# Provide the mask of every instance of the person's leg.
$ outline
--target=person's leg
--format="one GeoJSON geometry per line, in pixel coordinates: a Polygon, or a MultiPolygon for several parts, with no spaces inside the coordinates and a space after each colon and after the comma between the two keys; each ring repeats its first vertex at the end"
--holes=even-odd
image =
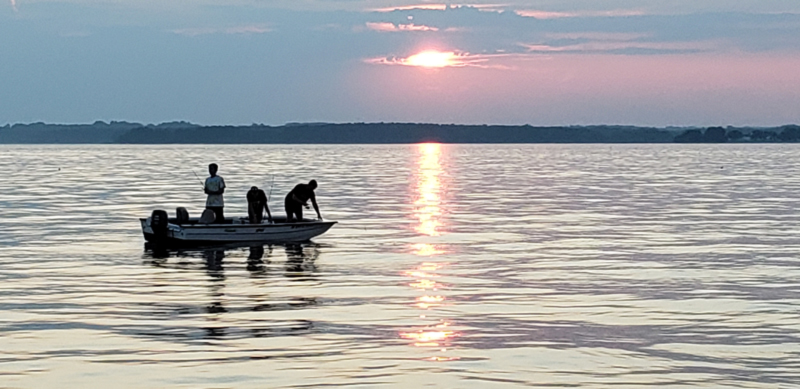
{"type": "Polygon", "coordinates": [[[263,217],[263,206],[259,203],[255,202],[248,204],[248,216],[250,224],[261,224],[263,217]]]}
{"type": "Polygon", "coordinates": [[[255,208],[253,203],[248,203],[248,217],[249,223],[254,224],[258,223],[256,219],[256,213],[254,209],[255,208]]]}
{"type": "Polygon", "coordinates": [[[257,224],[260,224],[263,220],[264,208],[263,203],[258,202],[260,203],[256,203],[255,219],[257,224]]]}
{"type": "Polygon", "coordinates": [[[215,219],[214,224],[223,224],[225,220],[223,211],[223,207],[207,207],[207,208],[212,210],[215,214],[216,218],[215,219]]]}
{"type": "Polygon", "coordinates": [[[291,222],[293,213],[292,212],[292,202],[287,198],[284,203],[286,215],[287,215],[287,222],[291,222]]]}
{"type": "Polygon", "coordinates": [[[294,201],[286,201],[285,205],[287,216],[287,222],[302,221],[302,206],[294,201]]]}

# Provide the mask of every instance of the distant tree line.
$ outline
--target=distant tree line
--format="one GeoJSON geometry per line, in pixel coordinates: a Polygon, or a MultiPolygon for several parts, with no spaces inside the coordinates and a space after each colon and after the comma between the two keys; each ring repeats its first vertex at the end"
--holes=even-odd
{"type": "Polygon", "coordinates": [[[183,122],[174,122],[144,125],[139,123],[98,121],[92,124],[57,125],[41,123],[7,125],[0,127],[0,144],[27,144],[44,143],[67,144],[107,144],[112,143],[135,144],[361,144],[403,144],[425,142],[458,143],[672,143],[775,142],[800,142],[800,126],[794,125],[772,128],[723,127],[695,128],[665,128],[599,125],[595,126],[556,126],[548,127],[534,126],[429,124],[421,123],[290,123],[280,126],[257,124],[241,126],[206,126],[183,122]]]}
{"type": "Polygon", "coordinates": [[[698,129],[691,129],[687,130],[674,138],[675,143],[714,143],[737,142],[800,142],[800,126],[794,125],[787,125],[774,129],[753,129],[749,128],[743,129],[737,128],[709,127],[704,130],[698,129]]]}
{"type": "Polygon", "coordinates": [[[402,144],[426,142],[457,143],[664,143],[673,141],[674,133],[662,129],[618,126],[533,127],[528,125],[516,126],[482,125],[454,125],[399,123],[359,123],[337,124],[313,123],[273,127],[260,125],[244,126],[207,126],[196,128],[167,129],[143,127],[128,131],[116,139],[120,143],[222,143],[301,144],[306,143],[337,144],[402,144]]]}

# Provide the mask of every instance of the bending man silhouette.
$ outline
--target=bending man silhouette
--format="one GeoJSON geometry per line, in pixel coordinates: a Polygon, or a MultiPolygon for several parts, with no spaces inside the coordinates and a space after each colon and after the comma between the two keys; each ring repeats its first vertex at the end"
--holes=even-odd
{"type": "Polygon", "coordinates": [[[310,199],[318,217],[321,221],[322,219],[316,200],[314,191],[317,187],[317,183],[316,180],[312,180],[307,184],[298,184],[288,193],[285,199],[285,208],[288,222],[292,222],[295,215],[298,221],[302,221],[303,217],[303,206],[307,207],[308,200],[310,199]]]}
{"type": "Polygon", "coordinates": [[[248,191],[247,195],[249,222],[252,224],[260,224],[263,219],[263,212],[265,209],[268,216],[268,221],[272,221],[271,214],[267,203],[268,201],[267,197],[264,191],[254,186],[248,191]]]}

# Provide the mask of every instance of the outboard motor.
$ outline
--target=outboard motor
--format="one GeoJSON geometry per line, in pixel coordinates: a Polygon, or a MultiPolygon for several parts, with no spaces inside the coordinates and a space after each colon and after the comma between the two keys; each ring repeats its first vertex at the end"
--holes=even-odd
{"type": "Polygon", "coordinates": [[[150,220],[150,226],[153,231],[154,235],[158,237],[165,237],[167,234],[168,220],[168,216],[166,211],[162,210],[154,210],[151,215],[150,220]]]}

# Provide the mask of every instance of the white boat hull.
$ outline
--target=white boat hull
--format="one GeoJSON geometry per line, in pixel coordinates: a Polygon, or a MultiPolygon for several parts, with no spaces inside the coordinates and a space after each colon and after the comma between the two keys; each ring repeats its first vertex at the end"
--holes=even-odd
{"type": "Polygon", "coordinates": [[[151,243],[160,243],[170,245],[207,245],[233,243],[283,243],[304,242],[324,233],[334,225],[336,221],[327,221],[305,220],[298,222],[287,223],[283,222],[274,223],[248,224],[245,218],[233,221],[229,224],[199,224],[195,219],[183,225],[168,223],[166,230],[156,233],[150,224],[150,217],[140,219],[143,234],[146,240],[151,243]]]}

